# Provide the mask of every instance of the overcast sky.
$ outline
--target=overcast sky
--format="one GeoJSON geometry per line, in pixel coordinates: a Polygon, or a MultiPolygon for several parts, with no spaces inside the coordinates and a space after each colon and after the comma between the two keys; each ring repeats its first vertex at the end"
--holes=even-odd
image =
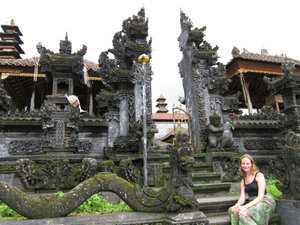
{"type": "Polygon", "coordinates": [[[259,53],[263,47],[272,55],[286,54],[288,57],[300,60],[299,1],[295,0],[253,0],[249,1],[241,0],[150,0],[146,1],[142,0],[50,0],[16,0],[12,1],[1,1],[0,24],[9,24],[13,18],[23,34],[22,40],[25,43],[21,46],[26,53],[21,58],[28,58],[38,56],[36,45],[39,41],[48,49],[58,53],[60,39],[64,39],[67,31],[74,52],[79,50],[83,44],[87,46],[87,53],[84,57],[98,64],[98,57],[100,53],[112,47],[112,41],[114,34],[122,29],[122,21],[135,14],[144,6],[149,23],[149,38],[152,37],[152,55],[151,64],[154,73],[152,83],[153,111],[156,112],[156,100],[161,93],[165,98],[168,104],[167,108],[171,111],[173,103],[178,105],[178,96],[183,96],[182,81],[179,74],[178,64],[182,58],[177,39],[180,34],[180,8],[193,22],[193,28],[207,26],[205,39],[213,46],[218,46],[219,61],[225,64],[232,58],[231,54],[232,48],[236,45],[242,52],[244,48],[251,52],[259,53]]]}

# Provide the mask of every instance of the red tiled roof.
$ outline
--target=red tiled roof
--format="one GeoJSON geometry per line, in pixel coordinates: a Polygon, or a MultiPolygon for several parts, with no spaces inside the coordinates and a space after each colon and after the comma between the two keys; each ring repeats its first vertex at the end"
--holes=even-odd
{"type": "MultiPolygon", "coordinates": [[[[162,120],[173,121],[173,114],[171,113],[153,113],[152,115],[152,119],[155,120],[162,120]]],[[[174,114],[175,118],[175,120],[184,120],[188,119],[188,116],[185,114],[180,113],[182,114],[175,113],[177,114],[174,114]]]]}

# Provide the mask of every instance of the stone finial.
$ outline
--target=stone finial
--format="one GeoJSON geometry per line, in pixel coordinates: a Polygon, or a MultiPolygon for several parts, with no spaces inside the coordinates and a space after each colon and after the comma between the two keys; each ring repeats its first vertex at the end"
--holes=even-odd
{"type": "Polygon", "coordinates": [[[261,55],[268,55],[268,53],[267,49],[263,48],[261,50],[261,55]]]}
{"type": "Polygon", "coordinates": [[[245,48],[243,48],[243,53],[249,53],[249,51],[245,48]]]}
{"type": "Polygon", "coordinates": [[[13,26],[15,25],[14,20],[15,19],[11,19],[10,25],[13,26]]]}
{"type": "Polygon", "coordinates": [[[60,43],[60,50],[59,48],[60,54],[65,55],[71,55],[72,47],[71,41],[68,40],[68,35],[66,32],[65,40],[61,40],[60,43]]]}
{"type": "Polygon", "coordinates": [[[240,55],[240,51],[235,45],[234,48],[232,50],[232,54],[233,58],[241,56],[240,55]]]}

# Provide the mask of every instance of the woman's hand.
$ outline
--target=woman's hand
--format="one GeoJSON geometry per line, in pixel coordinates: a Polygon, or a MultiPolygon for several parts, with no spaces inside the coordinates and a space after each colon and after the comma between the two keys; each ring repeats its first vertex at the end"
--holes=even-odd
{"type": "Polygon", "coordinates": [[[240,205],[236,204],[238,205],[236,205],[232,207],[232,213],[233,211],[234,215],[238,216],[236,215],[240,215],[238,214],[240,209],[240,205]]]}
{"type": "Polygon", "coordinates": [[[244,206],[240,206],[238,211],[238,215],[240,215],[248,208],[244,206]]]}

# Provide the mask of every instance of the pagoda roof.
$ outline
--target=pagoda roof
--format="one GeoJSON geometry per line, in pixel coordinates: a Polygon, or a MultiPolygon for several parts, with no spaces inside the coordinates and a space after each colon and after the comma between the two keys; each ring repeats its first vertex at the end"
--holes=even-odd
{"type": "Polygon", "coordinates": [[[15,50],[9,51],[4,51],[0,50],[0,55],[0,60],[8,60],[19,59],[21,58],[19,52],[15,50]],[[15,58],[9,59],[5,58],[1,58],[2,57],[4,56],[12,56],[15,58]]]}
{"type": "Polygon", "coordinates": [[[15,32],[19,34],[19,36],[23,36],[23,35],[19,29],[19,27],[15,25],[1,25],[1,26],[5,33],[7,30],[12,30],[17,31],[15,32]]]}
{"type": "Polygon", "coordinates": [[[0,36],[2,39],[3,40],[4,40],[3,37],[14,37],[19,44],[23,44],[23,41],[22,41],[17,33],[6,33],[0,32],[0,36]]]}
{"type": "Polygon", "coordinates": [[[166,99],[161,93],[160,95],[157,99],[156,101],[162,100],[166,100],[166,99]]]}
{"type": "Polygon", "coordinates": [[[8,41],[10,42],[6,41],[0,41],[0,45],[8,46],[12,45],[16,47],[16,48],[20,54],[24,54],[24,52],[21,47],[20,47],[18,42],[16,41],[8,41]]]}

